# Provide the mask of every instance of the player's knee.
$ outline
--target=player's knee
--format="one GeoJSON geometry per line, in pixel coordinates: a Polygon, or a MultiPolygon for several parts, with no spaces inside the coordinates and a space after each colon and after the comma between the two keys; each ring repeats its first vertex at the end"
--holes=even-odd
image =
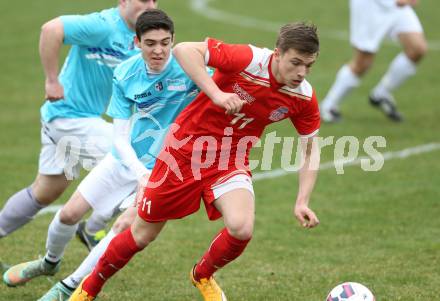
{"type": "Polygon", "coordinates": [[[52,187],[43,181],[39,181],[37,180],[31,186],[33,194],[40,204],[44,205],[48,205],[52,203],[59,198],[64,191],[66,187],[63,187],[55,185],[52,187]]]}
{"type": "Polygon", "coordinates": [[[126,217],[122,217],[118,218],[112,227],[113,232],[116,234],[123,232],[125,230],[130,227],[133,221],[133,220],[126,217]]]}
{"type": "Polygon", "coordinates": [[[44,187],[36,186],[32,186],[32,190],[33,194],[37,200],[41,205],[49,205],[59,198],[58,197],[62,194],[62,191],[53,190],[42,188],[44,187]]]}
{"type": "Polygon", "coordinates": [[[159,233],[160,232],[150,231],[140,228],[132,227],[131,229],[133,237],[135,241],[137,246],[142,249],[146,247],[152,242],[155,240],[159,233]]]}
{"type": "Polygon", "coordinates": [[[156,239],[157,235],[158,234],[148,233],[133,233],[133,236],[135,240],[137,246],[142,249],[146,247],[156,239]]]}
{"type": "Polygon", "coordinates": [[[350,64],[350,67],[352,71],[356,76],[361,77],[369,70],[372,65],[372,62],[368,61],[355,61],[350,64]]]}
{"type": "Polygon", "coordinates": [[[426,42],[421,42],[416,45],[414,45],[409,49],[406,52],[407,55],[412,61],[417,63],[418,62],[425,56],[428,50],[428,46],[426,42]]]}
{"type": "Polygon", "coordinates": [[[253,222],[244,220],[242,221],[237,221],[227,226],[228,232],[234,237],[240,240],[247,240],[251,238],[253,234],[253,222]]]}
{"type": "Polygon", "coordinates": [[[77,223],[81,220],[82,216],[82,215],[72,210],[67,210],[63,208],[60,212],[59,217],[60,222],[67,225],[73,225],[77,223]]]}

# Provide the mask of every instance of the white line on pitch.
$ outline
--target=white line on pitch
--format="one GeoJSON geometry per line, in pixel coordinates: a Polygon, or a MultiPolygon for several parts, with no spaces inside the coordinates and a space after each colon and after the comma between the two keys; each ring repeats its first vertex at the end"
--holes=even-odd
{"type": "MultiPolygon", "coordinates": [[[[386,152],[382,154],[385,161],[396,159],[403,159],[411,156],[435,151],[440,149],[440,143],[431,143],[408,148],[398,151],[394,151],[386,152]]],[[[272,170],[264,172],[260,172],[253,175],[252,179],[255,181],[280,177],[297,172],[292,171],[287,171],[283,169],[279,168],[279,169],[272,170]]],[[[328,169],[335,168],[335,165],[339,165],[343,164],[344,167],[348,166],[352,166],[359,165],[362,159],[371,159],[371,157],[363,156],[365,157],[360,157],[350,162],[345,163],[342,161],[331,161],[320,164],[320,170],[324,170],[328,169]]]]}
{"type": "MultiPolygon", "coordinates": [[[[191,9],[200,15],[209,19],[225,23],[229,25],[230,24],[248,28],[252,28],[269,32],[278,32],[279,28],[284,24],[250,17],[231,13],[210,7],[208,3],[212,0],[191,0],[191,9]]],[[[349,36],[348,31],[320,29],[320,35],[325,38],[347,41],[349,36]]],[[[429,50],[440,50],[440,41],[436,40],[428,41],[429,46],[429,50]]]]}

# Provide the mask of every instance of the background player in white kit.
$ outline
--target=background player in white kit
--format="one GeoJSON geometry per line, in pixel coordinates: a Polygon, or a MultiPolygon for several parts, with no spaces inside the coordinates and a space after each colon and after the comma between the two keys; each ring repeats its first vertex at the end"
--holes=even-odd
{"type": "MultiPolygon", "coordinates": [[[[55,217],[50,225],[47,242],[48,251],[45,258],[17,265],[8,270],[4,275],[4,281],[9,285],[21,285],[35,277],[48,274],[44,267],[47,261],[55,263],[57,268],[49,271],[53,275],[57,270],[67,244],[73,236],[75,225],[65,225],[59,221],[59,214],[70,214],[76,224],[91,207],[102,215],[108,215],[120,204],[122,200],[135,191],[137,187],[142,190],[147,182],[157,154],[161,147],[163,138],[169,126],[178,114],[199,92],[195,84],[191,81],[171,54],[171,49],[174,37],[174,26],[172,21],[162,10],[152,9],[144,12],[138,19],[136,26],[136,44],[143,52],[120,64],[114,71],[113,92],[107,114],[114,118],[114,146],[111,153],[102,160],[79,185],[78,190],[82,198],[71,199],[55,217]]],[[[131,224],[137,212],[133,198],[127,198],[122,207],[129,208],[119,219],[106,237],[92,252],[80,267],[70,276],[54,285],[40,300],[45,301],[66,300],[85,275],[91,272],[92,268],[112,238],[131,224]]]]}
{"type": "MultiPolygon", "coordinates": [[[[40,153],[38,174],[32,184],[11,196],[0,213],[0,239],[32,220],[39,210],[55,201],[65,190],[73,180],[78,177],[80,168],[83,163],[93,163],[102,158],[111,148],[112,125],[100,117],[107,107],[111,94],[111,81],[114,68],[121,62],[139,52],[133,45],[135,23],[138,16],[146,9],[156,7],[156,0],[120,0],[117,7],[86,15],[73,15],[57,17],[43,25],[40,40],[40,55],[46,78],[45,85],[46,101],[41,109],[42,126],[41,133],[42,148],[40,153]],[[58,64],[62,43],[72,45],[60,74],[58,64]],[[71,142],[69,147],[63,147],[66,138],[71,142]]],[[[88,225],[90,231],[94,232],[105,226],[105,218],[94,214],[94,218],[88,225]]]]}
{"type": "Polygon", "coordinates": [[[391,93],[416,72],[416,67],[427,51],[427,44],[420,21],[412,7],[419,1],[415,0],[350,0],[350,41],[354,49],[354,55],[351,61],[340,69],[331,88],[321,104],[320,110],[322,119],[327,122],[335,122],[341,120],[341,114],[339,108],[340,103],[349,92],[360,84],[360,79],[372,65],[376,54],[384,38],[388,36],[399,41],[403,49],[395,58],[382,78],[369,95],[370,104],[380,109],[393,121],[399,122],[403,120],[402,116],[397,110],[395,100],[391,93]]]}

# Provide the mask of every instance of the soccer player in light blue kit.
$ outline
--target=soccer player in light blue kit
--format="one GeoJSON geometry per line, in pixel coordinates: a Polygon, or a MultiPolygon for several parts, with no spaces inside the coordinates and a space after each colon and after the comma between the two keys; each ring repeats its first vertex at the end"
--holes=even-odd
{"type": "MultiPolygon", "coordinates": [[[[170,52],[174,38],[174,26],[172,21],[163,11],[155,9],[144,12],[138,19],[136,26],[136,44],[143,52],[122,63],[115,69],[113,81],[113,92],[107,114],[113,118],[114,126],[114,142],[112,150],[89,174],[81,183],[78,189],[85,198],[86,205],[71,199],[62,210],[68,208],[72,215],[76,216],[78,222],[90,207],[104,215],[116,207],[126,198],[121,208],[126,210],[118,219],[110,232],[93,250],[77,270],[71,275],[53,286],[40,300],[42,301],[67,300],[71,292],[92,269],[112,238],[118,233],[126,229],[132,222],[137,213],[135,199],[126,197],[138,189],[142,189],[146,184],[157,155],[161,149],[163,138],[177,115],[200,91],[184,72],[170,52]]],[[[48,274],[41,267],[45,260],[61,259],[66,245],[73,235],[73,231],[57,224],[55,217],[49,229],[47,244],[48,252],[45,259],[36,260],[13,267],[4,274],[4,281],[10,285],[22,284],[39,275],[48,274]]],[[[52,275],[56,270],[50,270],[52,275]]]]}
{"type": "MultiPolygon", "coordinates": [[[[111,146],[112,126],[100,117],[107,107],[111,94],[113,69],[121,62],[139,52],[134,45],[134,28],[137,17],[146,9],[156,7],[156,0],[120,0],[117,7],[86,15],[71,15],[58,17],[44,24],[42,28],[39,47],[42,64],[46,76],[45,85],[46,101],[41,109],[42,126],[41,133],[42,146],[39,161],[38,173],[33,183],[10,197],[0,213],[0,238],[9,234],[32,220],[39,210],[55,201],[78,175],[81,165],[90,168],[108,152],[111,146]],[[60,50],[63,43],[72,46],[60,73],[58,75],[60,50]]],[[[105,226],[104,219],[98,215],[87,224],[92,233],[105,226]]],[[[67,222],[70,217],[60,216],[67,222]]]]}

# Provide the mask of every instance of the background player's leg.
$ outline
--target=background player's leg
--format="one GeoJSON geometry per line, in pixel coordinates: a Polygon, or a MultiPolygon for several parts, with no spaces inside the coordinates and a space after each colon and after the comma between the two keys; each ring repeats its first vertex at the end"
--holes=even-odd
{"type": "Polygon", "coordinates": [[[52,263],[56,263],[60,261],[64,253],[65,248],[70,240],[72,239],[77,229],[78,223],[91,207],[89,204],[77,189],[69,200],[54,218],[49,226],[46,244],[47,254],[46,252],[45,260],[52,263]]]}
{"type": "Polygon", "coordinates": [[[373,63],[375,54],[354,49],[354,56],[351,62],[343,66],[337,73],[335,81],[321,104],[321,114],[324,121],[329,122],[334,122],[340,120],[339,106],[343,99],[355,88],[359,85],[361,77],[366,73],[373,63]]]}
{"type": "Polygon", "coordinates": [[[29,187],[25,188],[11,196],[8,200],[0,213],[0,237],[6,236],[27,223],[33,219],[34,217],[40,210],[53,202],[63,193],[70,183],[64,175],[46,175],[38,174],[33,184],[29,187]]]}
{"type": "Polygon", "coordinates": [[[67,300],[80,283],[93,269],[102,255],[104,253],[111,241],[116,235],[130,227],[134,220],[137,214],[137,208],[132,206],[124,211],[118,218],[113,225],[112,229],[107,234],[91,251],[76,270],[70,275],[63,280],[58,282],[38,300],[45,301],[51,301],[57,298],[61,295],[67,300]]]}
{"type": "Polygon", "coordinates": [[[8,285],[13,286],[21,285],[39,276],[48,275],[54,275],[59,269],[61,259],[64,253],[65,248],[74,235],[77,228],[77,223],[82,217],[91,207],[77,190],[71,198],[55,216],[49,226],[46,244],[47,253],[44,258],[18,264],[13,266],[4,273],[4,280],[8,285]]]}
{"type": "Polygon", "coordinates": [[[373,98],[379,99],[386,98],[392,98],[392,92],[405,82],[410,77],[416,73],[416,67],[417,65],[427,52],[427,43],[423,33],[402,33],[398,35],[404,51],[398,54],[391,63],[388,69],[382,78],[373,90],[371,94],[373,98]]]}
{"type": "Polygon", "coordinates": [[[105,216],[94,210],[90,217],[86,220],[79,223],[76,232],[77,236],[80,240],[88,249],[90,251],[98,244],[101,239],[103,239],[106,234],[106,230],[105,229],[108,223],[113,217],[113,215],[109,216],[105,216]]]}
{"type": "Polygon", "coordinates": [[[87,220],[85,227],[85,229],[89,234],[93,235],[105,228],[107,224],[112,217],[107,217],[102,215],[97,212],[94,211],[91,215],[87,220]]]}

